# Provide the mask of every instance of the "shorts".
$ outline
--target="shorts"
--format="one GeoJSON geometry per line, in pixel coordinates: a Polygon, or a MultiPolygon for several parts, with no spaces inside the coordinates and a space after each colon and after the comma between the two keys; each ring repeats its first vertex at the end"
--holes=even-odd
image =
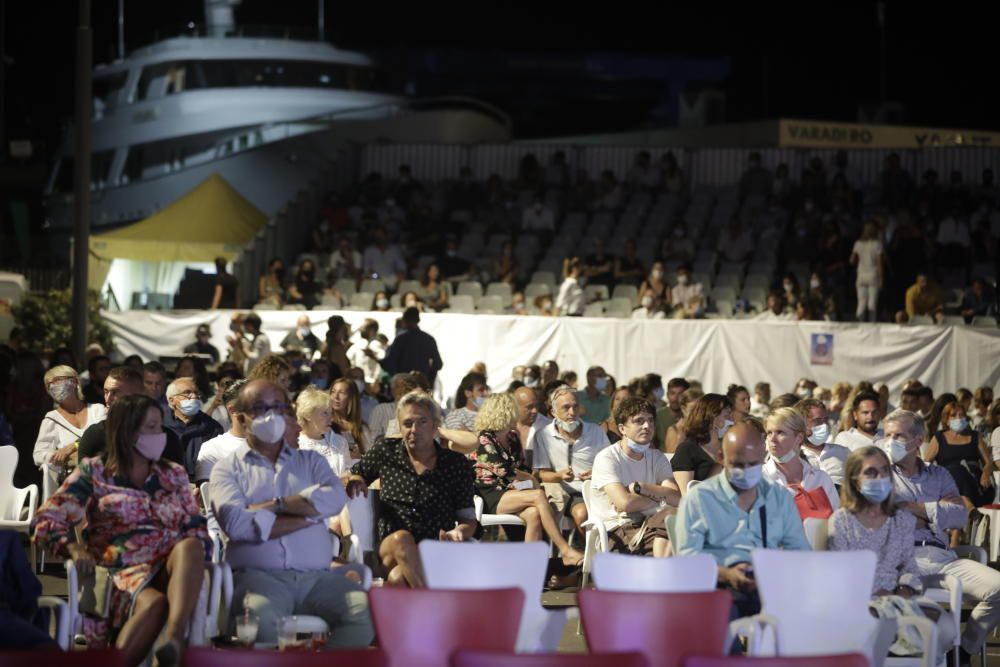
{"type": "Polygon", "coordinates": [[[676,508],[667,507],[646,518],[642,524],[631,523],[623,526],[616,527],[608,531],[609,547],[610,551],[638,555],[653,555],[653,543],[656,538],[669,539],[664,521],[667,516],[676,512],[676,508]]]}

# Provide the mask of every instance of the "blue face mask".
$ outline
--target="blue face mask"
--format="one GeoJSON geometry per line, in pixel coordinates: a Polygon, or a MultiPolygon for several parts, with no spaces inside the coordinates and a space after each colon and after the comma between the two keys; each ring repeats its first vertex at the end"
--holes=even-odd
{"type": "Polygon", "coordinates": [[[728,477],[731,485],[735,488],[741,490],[748,490],[757,486],[762,481],[762,465],[756,465],[746,468],[732,468],[728,469],[728,477]]]}
{"type": "Polygon", "coordinates": [[[870,502],[877,504],[882,502],[889,497],[893,489],[892,477],[884,477],[886,478],[867,479],[863,479],[860,486],[860,493],[870,502]]]}
{"type": "Polygon", "coordinates": [[[317,389],[324,390],[328,388],[329,383],[329,379],[325,378],[317,378],[312,381],[312,383],[317,389]]]}
{"type": "Polygon", "coordinates": [[[481,408],[486,398],[485,396],[476,396],[471,400],[477,410],[481,408]]]}
{"type": "Polygon", "coordinates": [[[629,449],[633,452],[639,454],[643,454],[649,449],[649,444],[642,444],[634,442],[630,439],[626,438],[626,444],[629,449]]]}

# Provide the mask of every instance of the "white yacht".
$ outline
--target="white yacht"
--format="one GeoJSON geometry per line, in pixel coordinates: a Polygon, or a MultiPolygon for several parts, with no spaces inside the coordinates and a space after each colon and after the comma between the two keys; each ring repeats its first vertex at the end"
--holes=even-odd
{"type": "MultiPolygon", "coordinates": [[[[460,98],[433,100],[410,99],[386,89],[383,73],[367,55],[338,49],[323,41],[223,36],[228,31],[218,25],[218,0],[205,0],[210,37],[172,37],[137,50],[115,63],[97,66],[93,73],[91,222],[95,230],[140,220],[176,200],[216,171],[268,215],[275,213],[311,175],[308,165],[328,160],[345,141],[450,142],[502,142],[510,139],[510,122],[504,113],[482,102],[460,98]]],[[[72,227],[73,131],[68,131],[48,184],[48,219],[55,231],[72,227]]]]}

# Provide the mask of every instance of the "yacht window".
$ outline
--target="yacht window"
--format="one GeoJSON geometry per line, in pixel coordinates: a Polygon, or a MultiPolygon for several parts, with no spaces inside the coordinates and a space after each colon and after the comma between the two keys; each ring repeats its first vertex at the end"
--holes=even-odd
{"type": "Polygon", "coordinates": [[[99,120],[105,115],[110,114],[120,101],[121,91],[125,84],[128,71],[95,78],[92,83],[94,107],[94,120],[99,120]]]}
{"type": "Polygon", "coordinates": [[[73,156],[66,155],[61,158],[57,166],[52,188],[54,192],[60,192],[69,193],[74,191],[74,178],[75,160],[73,156]]]}

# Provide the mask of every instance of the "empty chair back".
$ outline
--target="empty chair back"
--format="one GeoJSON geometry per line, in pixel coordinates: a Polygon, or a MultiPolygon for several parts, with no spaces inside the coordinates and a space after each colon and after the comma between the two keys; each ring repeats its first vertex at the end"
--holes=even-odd
{"type": "Polygon", "coordinates": [[[722,656],[727,649],[728,622],[732,601],[730,592],[722,590],[686,593],[651,593],[617,592],[583,589],[578,594],[581,619],[590,652],[640,652],[645,655],[651,667],[678,667],[684,657],[690,655],[722,656]]]}
{"type": "Polygon", "coordinates": [[[752,559],[763,612],[777,619],[778,655],[797,656],[852,652],[871,653],[877,621],[867,610],[875,575],[876,555],[870,551],[801,551],[760,549],[753,552],[752,559]]]}
{"type": "Polygon", "coordinates": [[[595,654],[565,653],[549,653],[537,654],[461,651],[452,656],[451,667],[604,667],[611,665],[618,667],[648,667],[649,663],[641,653],[599,653],[595,654]]]}
{"type": "Polygon", "coordinates": [[[379,644],[387,654],[389,667],[439,667],[447,664],[451,655],[459,649],[512,652],[515,648],[524,600],[524,593],[518,588],[483,590],[444,590],[383,587],[369,591],[369,602],[379,644]]]}
{"type": "Polygon", "coordinates": [[[23,667],[37,662],[42,665],[57,665],[61,667],[127,667],[128,663],[124,653],[116,649],[98,649],[82,651],[61,651],[52,649],[46,650],[0,651],[0,667],[23,667]]]}
{"type": "Polygon", "coordinates": [[[626,592],[696,592],[711,591],[716,588],[718,569],[715,559],[707,554],[668,558],[654,558],[609,552],[595,554],[593,577],[599,590],[626,592]]]}

